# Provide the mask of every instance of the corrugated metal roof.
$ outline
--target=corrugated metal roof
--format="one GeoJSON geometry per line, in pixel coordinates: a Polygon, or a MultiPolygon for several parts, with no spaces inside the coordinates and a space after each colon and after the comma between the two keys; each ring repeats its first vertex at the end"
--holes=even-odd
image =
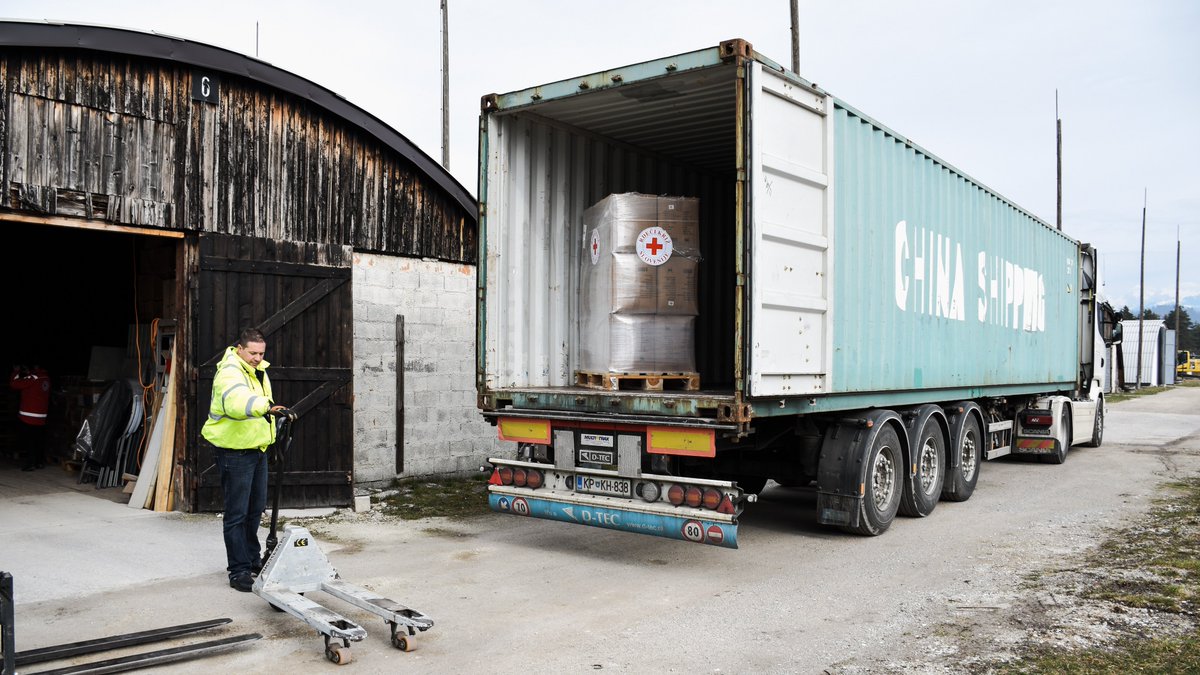
{"type": "Polygon", "coordinates": [[[0,24],[0,46],[19,47],[83,49],[158,59],[206,68],[250,79],[307,100],[363,129],[413,164],[427,175],[470,214],[477,214],[477,203],[470,193],[441,166],[400,133],[376,117],[323,86],[260,60],[219,47],[156,33],[106,26],[13,20],[2,20],[0,24]]]}

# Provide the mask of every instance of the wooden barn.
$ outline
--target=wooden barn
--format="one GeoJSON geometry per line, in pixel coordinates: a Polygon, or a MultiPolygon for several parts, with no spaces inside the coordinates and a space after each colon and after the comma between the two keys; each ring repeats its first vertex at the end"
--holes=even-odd
{"type": "MultiPolygon", "coordinates": [[[[258,326],[266,335],[276,400],[300,412],[283,482],[284,507],[352,505],[356,487],[382,485],[399,476],[465,473],[492,448],[493,431],[479,420],[474,405],[473,321],[477,202],[446,171],[397,131],[317,83],[233,51],[164,35],[102,26],[0,21],[0,236],[7,254],[3,273],[6,323],[0,357],[14,365],[36,363],[49,369],[53,384],[49,457],[78,469],[80,481],[125,483],[147,461],[153,425],[162,423],[158,493],[176,511],[216,511],[222,502],[211,448],[198,433],[208,410],[214,365],[243,326],[258,326]],[[76,447],[81,425],[119,381],[143,397],[143,428],[94,459],[81,461],[76,447]],[[119,451],[125,464],[104,466],[119,451]]],[[[10,455],[15,402],[7,391],[1,439],[10,455]]]]}

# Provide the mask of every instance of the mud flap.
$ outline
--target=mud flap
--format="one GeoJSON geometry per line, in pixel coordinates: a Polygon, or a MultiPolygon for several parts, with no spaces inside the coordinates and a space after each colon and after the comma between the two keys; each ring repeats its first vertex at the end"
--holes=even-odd
{"type": "Polygon", "coordinates": [[[686,517],[657,513],[606,508],[602,506],[563,502],[526,495],[522,496],[493,493],[489,495],[489,507],[497,512],[552,520],[712,545],[727,548],[737,549],[737,522],[720,522],[697,517],[686,517]]]}
{"type": "Polygon", "coordinates": [[[841,420],[827,432],[822,444],[818,468],[817,523],[825,525],[857,527],[859,523],[866,471],[866,460],[875,437],[888,421],[895,420],[903,426],[902,420],[895,412],[888,410],[869,410],[859,418],[841,420]]]}

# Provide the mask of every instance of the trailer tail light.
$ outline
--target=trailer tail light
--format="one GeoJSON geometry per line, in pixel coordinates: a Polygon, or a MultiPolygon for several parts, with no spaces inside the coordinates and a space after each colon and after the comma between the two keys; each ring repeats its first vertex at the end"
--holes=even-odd
{"type": "Polygon", "coordinates": [[[667,493],[668,502],[675,506],[679,506],[683,504],[685,500],[685,490],[683,486],[678,484],[672,484],[668,490],[667,493]]]}
{"type": "Polygon", "coordinates": [[[695,508],[700,506],[703,500],[703,492],[700,487],[692,486],[686,487],[684,502],[689,506],[695,508]]]}
{"type": "Polygon", "coordinates": [[[704,489],[702,497],[702,506],[707,509],[716,510],[720,504],[722,496],[721,492],[713,488],[709,487],[704,489]]]}
{"type": "Polygon", "coordinates": [[[545,479],[543,472],[536,469],[519,467],[514,469],[510,467],[500,467],[495,469],[487,483],[491,485],[498,485],[522,487],[527,487],[531,489],[536,489],[544,485],[545,479]]]}
{"type": "Polygon", "coordinates": [[[661,493],[658,484],[651,482],[644,482],[639,484],[638,489],[638,494],[645,502],[652,503],[658,500],[661,493]]]}
{"type": "Polygon", "coordinates": [[[727,495],[725,495],[716,509],[719,513],[728,514],[735,514],[735,509],[731,498],[727,495]]]}
{"type": "Polygon", "coordinates": [[[1027,427],[1037,427],[1044,428],[1052,426],[1054,419],[1051,411],[1026,411],[1022,413],[1022,426],[1027,427]]]}

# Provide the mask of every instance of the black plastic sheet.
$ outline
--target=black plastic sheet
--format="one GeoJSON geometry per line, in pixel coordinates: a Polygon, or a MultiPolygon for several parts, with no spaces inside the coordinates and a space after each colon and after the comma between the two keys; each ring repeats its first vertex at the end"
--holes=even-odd
{"type": "Polygon", "coordinates": [[[97,403],[83,423],[74,443],[75,453],[79,458],[101,466],[107,466],[115,460],[116,442],[126,429],[132,409],[134,394],[140,388],[136,381],[130,378],[114,380],[101,396],[97,403]]]}

